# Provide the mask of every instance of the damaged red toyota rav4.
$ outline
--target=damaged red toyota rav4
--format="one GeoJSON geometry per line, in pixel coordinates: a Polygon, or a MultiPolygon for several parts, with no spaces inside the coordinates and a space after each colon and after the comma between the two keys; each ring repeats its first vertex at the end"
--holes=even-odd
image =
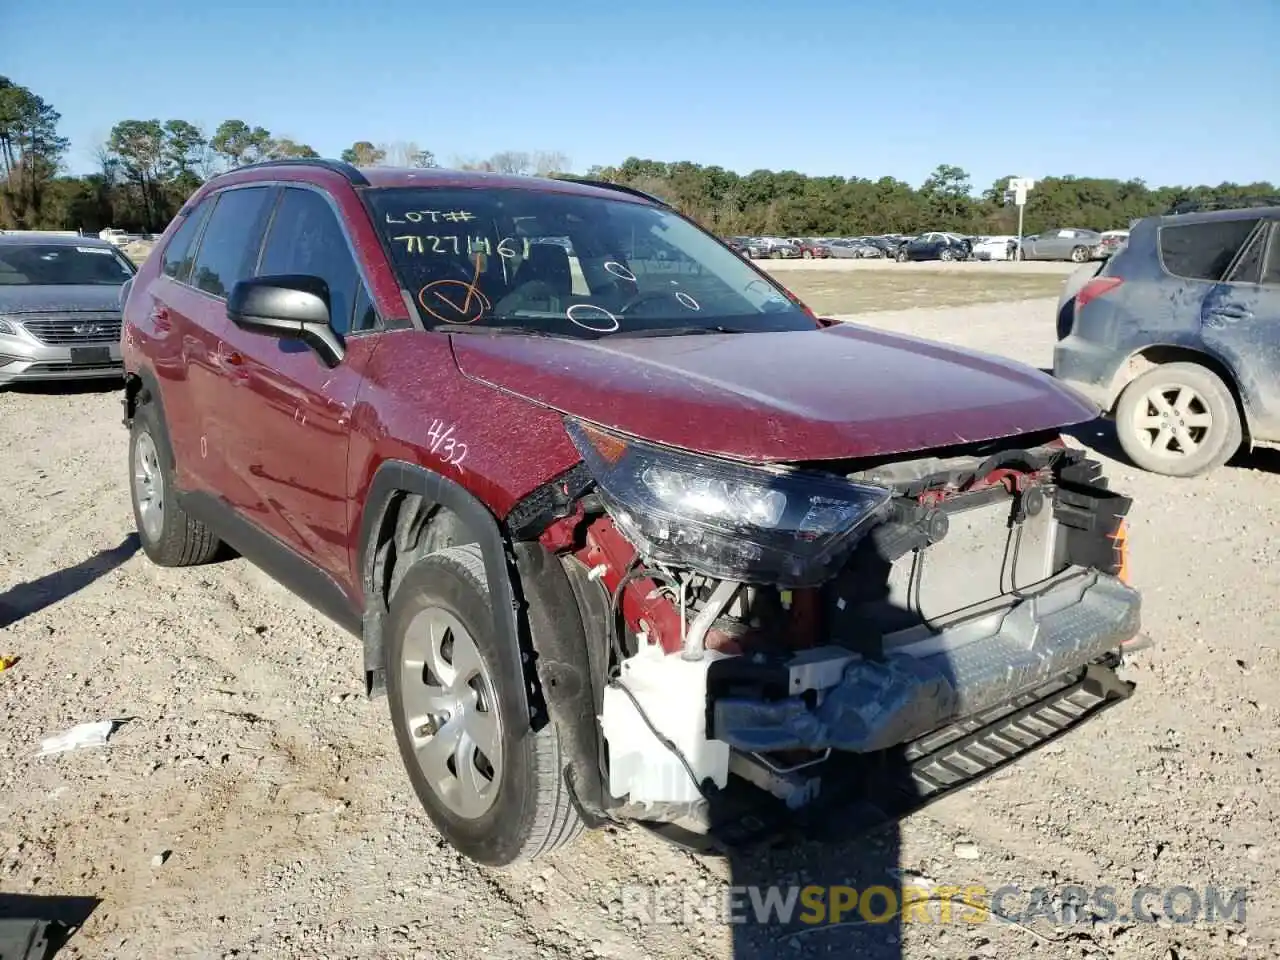
{"type": "Polygon", "coordinates": [[[969,783],[1123,700],[1133,689],[1116,672],[1139,630],[1139,596],[1126,582],[1125,497],[1109,490],[1097,463],[1061,442],[1060,429],[1096,415],[1085,400],[1037,371],[976,353],[814,317],[790,292],[659,200],[617,185],[436,171],[359,170],[330,160],[246,166],[207,182],[180,212],[128,291],[123,335],[133,503],[140,540],[151,560],[170,567],[212,561],[225,544],[361,638],[368,691],[387,694],[396,739],[414,789],[434,824],[463,854],[497,865],[546,853],[589,826],[634,820],[681,842],[720,849],[782,830],[850,822],[858,808],[894,815],[969,783]]]}

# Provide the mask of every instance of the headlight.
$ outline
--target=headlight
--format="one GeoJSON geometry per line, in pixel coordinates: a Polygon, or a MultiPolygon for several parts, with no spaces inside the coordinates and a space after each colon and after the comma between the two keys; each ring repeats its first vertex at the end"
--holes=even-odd
{"type": "Polygon", "coordinates": [[[874,524],[891,496],[888,490],[817,474],[746,466],[624,437],[576,420],[566,419],[566,428],[597,482],[602,500],[620,529],[649,560],[682,565],[709,576],[789,587],[815,586],[828,579],[865,531],[874,524]]]}
{"type": "Polygon", "coordinates": [[[0,316],[0,335],[6,335],[17,336],[17,330],[14,324],[10,321],[0,316]]]}

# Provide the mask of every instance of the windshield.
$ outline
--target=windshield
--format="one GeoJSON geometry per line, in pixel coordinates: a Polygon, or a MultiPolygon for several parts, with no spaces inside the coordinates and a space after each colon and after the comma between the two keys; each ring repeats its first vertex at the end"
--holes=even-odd
{"type": "Polygon", "coordinates": [[[0,285],[36,286],[43,285],[121,285],[133,276],[133,267],[125,258],[111,248],[68,244],[6,244],[0,244],[0,285]]]}
{"type": "Polygon", "coordinates": [[[571,337],[712,331],[745,332],[813,329],[816,323],[799,306],[713,238],[671,212],[642,203],[521,188],[389,188],[368,192],[377,227],[384,235],[403,286],[413,295],[429,327],[503,327],[571,337]]]}

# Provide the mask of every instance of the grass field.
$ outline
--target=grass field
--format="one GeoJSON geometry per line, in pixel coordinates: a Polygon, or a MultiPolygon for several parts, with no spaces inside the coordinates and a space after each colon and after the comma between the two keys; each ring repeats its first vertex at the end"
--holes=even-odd
{"type": "Polygon", "coordinates": [[[1059,274],[1031,274],[1003,275],[990,272],[963,274],[959,272],[933,272],[890,269],[841,271],[816,269],[773,273],[774,277],[820,315],[844,314],[923,307],[942,307],[1057,296],[1065,278],[1059,274]]]}

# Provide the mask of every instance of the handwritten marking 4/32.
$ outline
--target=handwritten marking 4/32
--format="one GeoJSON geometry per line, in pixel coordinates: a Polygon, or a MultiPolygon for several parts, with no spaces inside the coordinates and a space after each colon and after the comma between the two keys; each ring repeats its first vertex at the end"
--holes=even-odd
{"type": "Polygon", "coordinates": [[[444,421],[435,418],[431,423],[427,436],[430,441],[429,451],[434,455],[439,455],[447,464],[460,467],[465,459],[468,449],[465,443],[457,439],[454,433],[456,425],[450,424],[446,425],[444,421]]]}

